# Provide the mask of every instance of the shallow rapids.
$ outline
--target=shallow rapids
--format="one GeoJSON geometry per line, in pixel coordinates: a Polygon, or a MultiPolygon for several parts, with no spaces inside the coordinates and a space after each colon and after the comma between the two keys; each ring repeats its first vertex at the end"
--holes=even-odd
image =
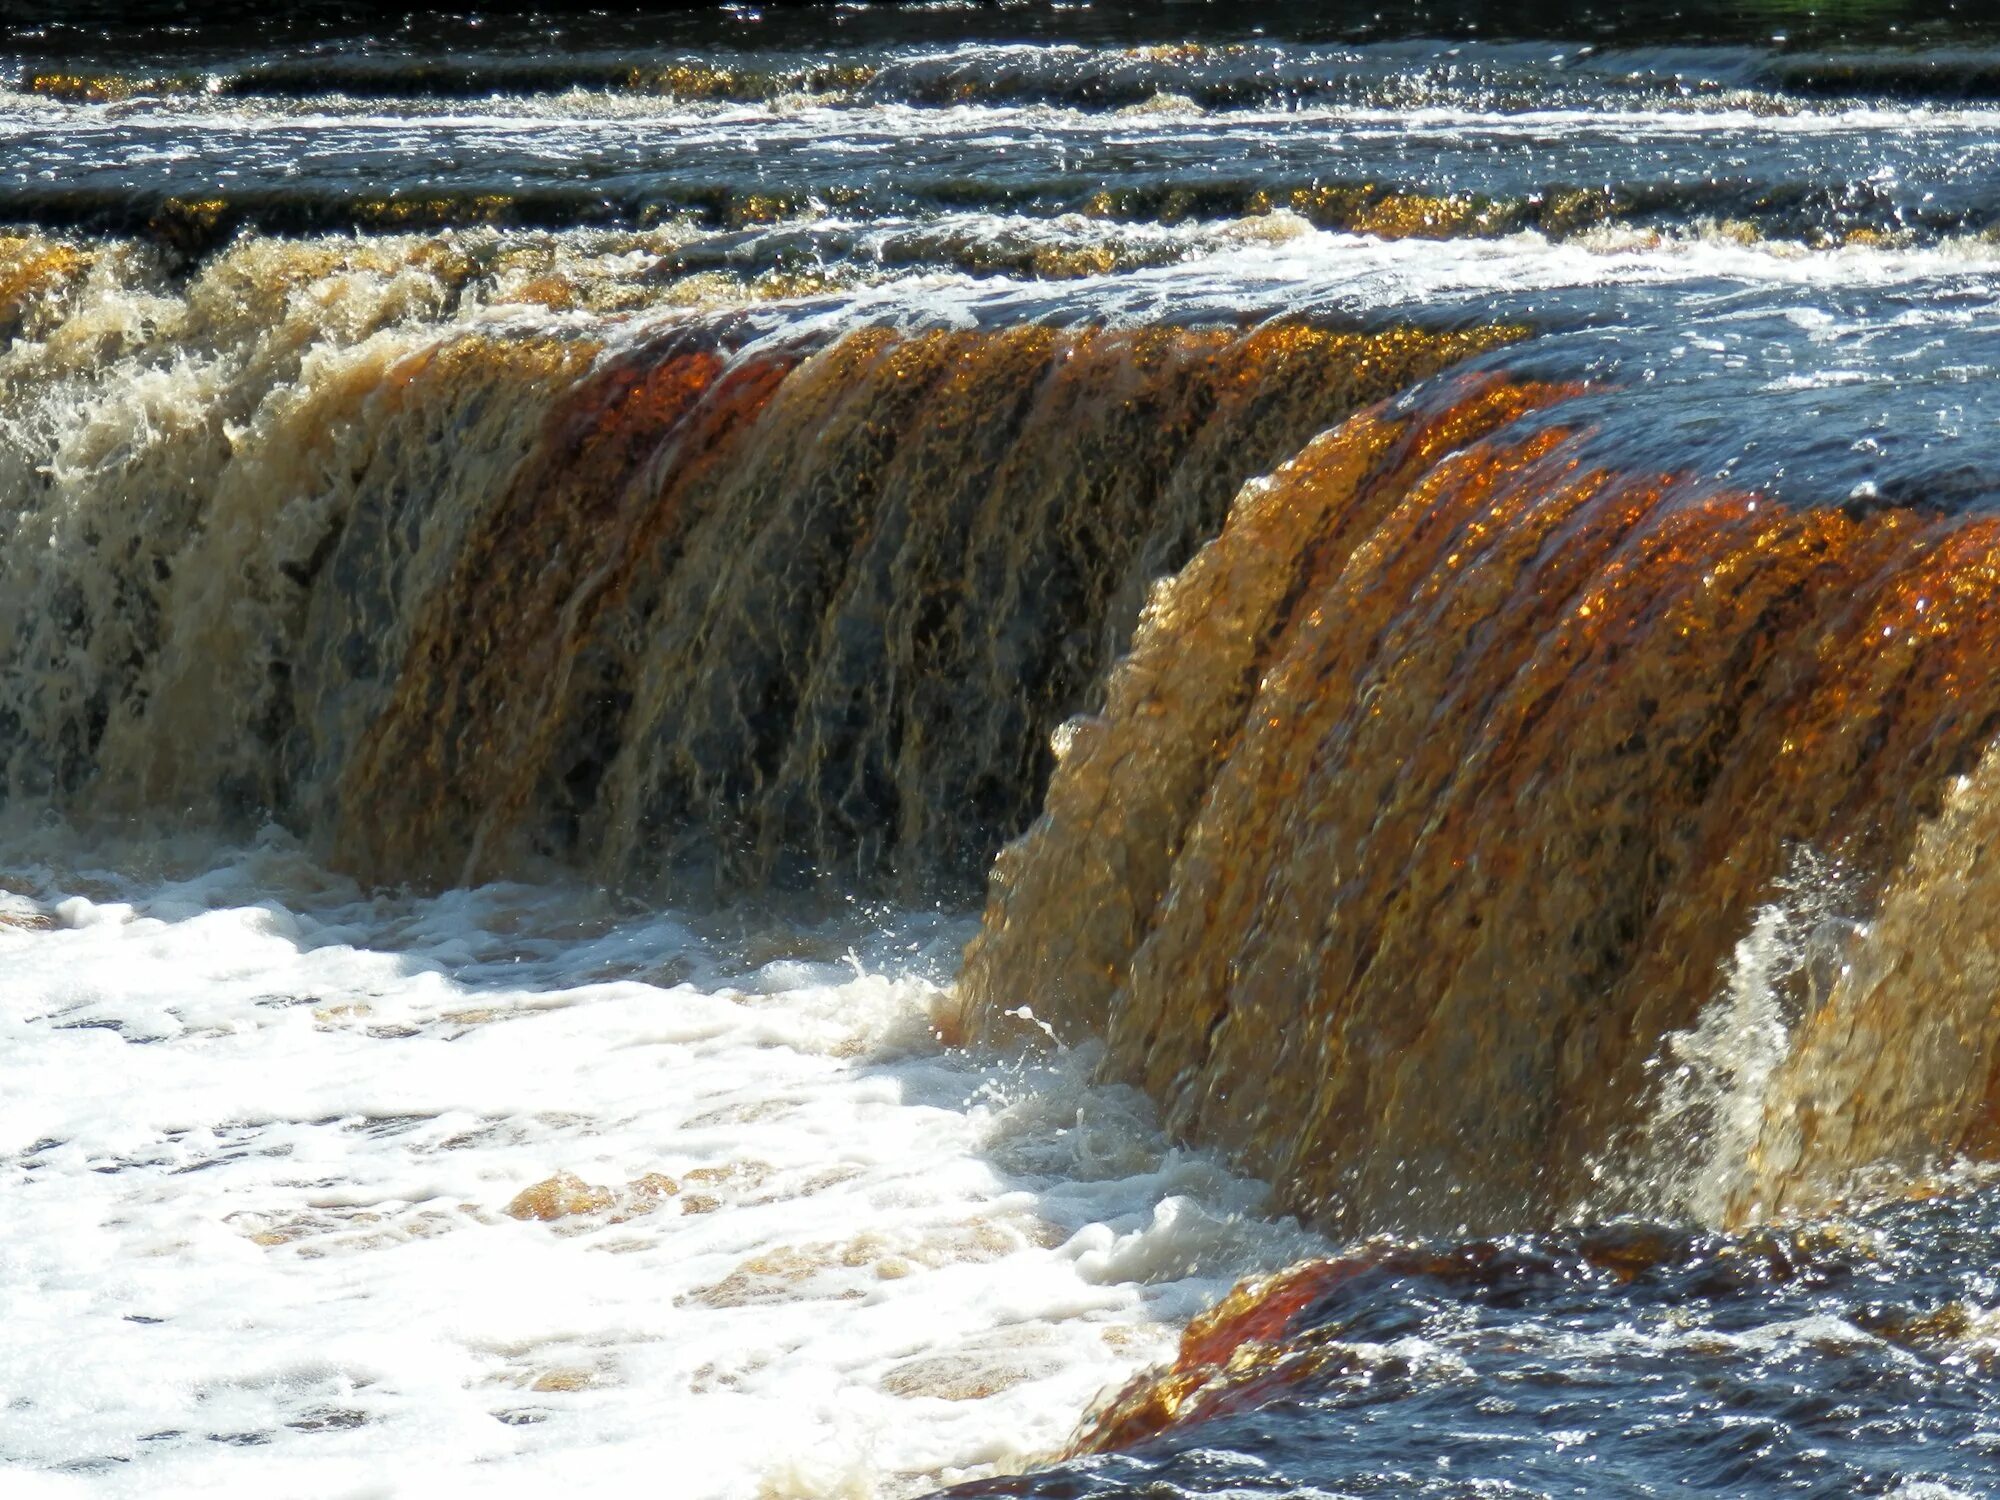
{"type": "Polygon", "coordinates": [[[1255,1215],[1265,1190],[1161,1139],[1137,1095],[1088,1084],[1083,1058],[1052,1065],[977,1064],[941,1050],[932,1021],[964,924],[885,912],[806,924],[741,913],[692,919],[561,886],[493,886],[430,899],[371,896],[314,866],[277,835],[240,851],[130,850],[113,873],[41,837],[0,868],[0,966],[4,966],[0,1369],[8,1372],[0,1455],[12,1494],[163,1495],[258,1488],[300,1497],[456,1489],[474,1472],[483,1491],[527,1496],[559,1483],[623,1494],[653,1487],[721,1500],[914,1495],[1059,1449],[1088,1403],[1171,1350],[1177,1327],[1247,1269],[1292,1259],[1308,1238],[1255,1215]]]}

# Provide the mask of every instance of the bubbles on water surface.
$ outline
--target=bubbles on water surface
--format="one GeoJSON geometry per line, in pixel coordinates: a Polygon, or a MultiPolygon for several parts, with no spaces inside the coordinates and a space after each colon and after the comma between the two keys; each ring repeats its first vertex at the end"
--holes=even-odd
{"type": "Polygon", "coordinates": [[[1306,1241],[1256,1216],[1262,1189],[1162,1142],[1137,1096],[1090,1087],[1079,1061],[985,1065],[939,1049],[932,1026],[965,924],[917,913],[877,922],[798,922],[746,908],[709,918],[650,912],[567,887],[498,886],[422,899],[366,894],[273,839],[219,860],[157,845],[153,875],[95,874],[59,849],[12,846],[6,863],[9,1088],[0,1112],[0,1157],[13,1205],[0,1236],[12,1310],[0,1342],[15,1380],[1,1453],[9,1464],[87,1479],[92,1493],[156,1494],[261,1477],[293,1494],[447,1483],[471,1460],[506,1494],[566,1481],[635,1485],[671,1461],[680,1494],[910,1495],[1056,1448],[1091,1399],[1165,1351],[1174,1328],[1247,1264],[1287,1260],[1306,1241]]]}
{"type": "MultiPolygon", "coordinates": [[[[1162,1139],[1139,1093],[1089,1082],[1095,1050],[1003,1065],[941,1048],[965,922],[901,911],[840,923],[645,909],[555,881],[417,897],[364,891],[273,839],[246,853],[128,847],[93,874],[66,844],[12,844],[0,914],[7,969],[0,1162],[19,1202],[0,1226],[1,1356],[34,1393],[0,1420],[0,1459],[79,1493],[385,1488],[545,1493],[551,1483],[768,1497],[905,1496],[958,1478],[1013,1495],[1742,1492],[1981,1494],[2000,1455],[1988,1191],[1968,1170],[1820,1228],[1723,1234],[1644,1222],[1458,1244],[1366,1243],[1245,1292],[1174,1340],[1234,1279],[1331,1248],[1262,1216],[1263,1189],[1162,1139]],[[1059,1450],[1078,1417],[1136,1372],[1180,1361],[1104,1410],[1055,1474],[987,1482],[1059,1450]]],[[[770,339],[1069,329],[1261,330],[1272,346],[1396,324],[1528,331],[1468,368],[1563,385],[1564,460],[1740,493],[1744,510],[1949,519],[1990,509],[1995,242],[1992,61],[1981,51],[1821,51],[1855,13],[1691,47],[1627,17],[1622,44],[1134,39],[1097,14],[1078,46],[959,44],[952,7],[926,7],[902,41],[854,10],[850,47],[794,50],[775,10],[767,52],[481,48],[439,59],[413,37],[352,57],[239,40],[202,57],[25,55],[3,71],[0,269],[0,584],[0,745],[17,798],[90,787],[108,720],[130,805],[197,775],[250,819],[275,802],[261,746],[296,747],[284,632],[325,569],[330,495],[503,494],[536,413],[681,326],[770,339]],[[251,709],[248,734],[211,754],[215,714],[170,715],[141,672],[176,594],[197,604],[176,682],[251,709]]],[[[1739,1201],[1745,1161],[1786,1148],[1764,1108],[1807,1034],[1843,1080],[1933,931],[1976,932],[1983,842],[1977,808],[1943,818],[1900,876],[1889,935],[1850,981],[1865,905],[1847,867],[1805,856],[1720,947],[1713,1002],[1660,1047],[1649,1133],[1623,1202],[1713,1223],[1739,1201]]],[[[1984,618],[1966,592],[1884,604],[1880,662],[1984,618]]],[[[1971,1079],[1984,990],[1962,983],[1922,1043],[1971,1079]]],[[[1919,1136],[1950,1099],[1887,1089],[1919,1136]]],[[[400,645],[360,628],[342,646],[357,671],[400,645]]],[[[1974,591],[1985,564],[1969,554],[1922,577],[1974,591]]],[[[1062,997],[1008,992],[1004,1005],[1046,1025],[1062,997]]],[[[452,553],[447,524],[413,551],[419,571],[452,553]]],[[[1100,729],[1083,718],[1062,746],[1082,758],[1100,729]]]]}
{"type": "Polygon", "coordinates": [[[931,1026],[965,923],[919,913],[830,923],[744,908],[699,917],[650,911],[565,886],[493,886],[424,899],[369,894],[307,862],[282,835],[218,860],[190,842],[77,861],[73,845],[36,835],[6,855],[7,1093],[0,1107],[0,1169],[12,1185],[0,1248],[13,1306],[0,1345],[14,1373],[3,1460],[87,1480],[93,1494],[153,1494],[261,1479],[291,1494],[347,1494],[374,1483],[410,1493],[476,1465],[501,1492],[532,1492],[554,1480],[637,1485],[672,1463],[678,1493],[904,1496],[1053,1450],[1094,1396],[1161,1354],[1178,1325],[1248,1264],[1288,1259],[1307,1240],[1255,1217],[1263,1190],[1162,1142],[1141,1099],[1086,1085],[1084,1061],[986,1065],[940,1050],[931,1026]]]}

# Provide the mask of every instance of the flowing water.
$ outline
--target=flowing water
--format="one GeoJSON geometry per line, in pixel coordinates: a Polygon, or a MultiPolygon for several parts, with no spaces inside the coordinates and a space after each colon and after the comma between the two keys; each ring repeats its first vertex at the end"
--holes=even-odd
{"type": "Polygon", "coordinates": [[[2000,394],[2000,27],[1949,2],[1511,7],[860,5],[405,19],[323,4],[197,20],[86,2],[0,30],[0,1466],[29,1494],[543,1494],[551,1484],[694,1497],[1808,1494],[2000,1494],[2000,1286],[1990,1162],[2000,1154],[2000,394]]]}

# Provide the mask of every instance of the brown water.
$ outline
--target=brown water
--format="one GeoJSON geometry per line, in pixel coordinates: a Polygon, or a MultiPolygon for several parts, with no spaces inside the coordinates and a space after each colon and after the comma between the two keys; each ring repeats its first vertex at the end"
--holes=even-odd
{"type": "MultiPolygon", "coordinates": [[[[1167,1137],[1264,1180],[1326,1253],[1189,1325],[1180,1357],[1092,1415],[1057,1469],[977,1494],[1359,1493],[1981,1492],[1994,1448],[1985,1164],[2000,1141],[2000,1037],[1988,863],[2000,705],[1995,369],[2000,213],[1992,37],[1947,5],[1563,10],[1507,35],[1476,5],[1401,30],[1342,6],[1179,19],[914,6],[549,23],[507,11],[418,31],[320,10],[181,29],[93,12],[8,29],[0,83],[0,779],[12,841],[283,838],[374,891],[549,881],[752,926],[896,904],[984,917],[927,1046],[1093,1074],[1106,1097],[1149,1100],[1167,1137]]],[[[936,1464],[881,1483],[903,1494],[966,1472],[936,1464]]]]}

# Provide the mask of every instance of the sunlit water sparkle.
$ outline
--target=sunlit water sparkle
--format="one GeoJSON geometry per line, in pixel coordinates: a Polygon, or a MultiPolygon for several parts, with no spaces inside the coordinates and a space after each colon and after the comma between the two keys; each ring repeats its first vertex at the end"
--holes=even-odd
{"type": "Polygon", "coordinates": [[[691,1496],[895,1496],[1022,1463],[1061,1444],[1092,1399],[1170,1349],[1176,1325],[1248,1268],[1300,1253],[1307,1237],[1254,1217],[1261,1190],[1161,1141],[1136,1096],[1085,1084],[1083,1058],[1036,1066],[974,1062],[940,1048],[930,1023],[965,924],[918,913],[822,924],[639,912],[577,889],[497,886],[425,899],[367,895],[316,868],[279,838],[139,877],[9,860],[0,914],[7,1089],[0,1098],[0,1159],[10,1207],[0,1218],[0,1369],[7,1373],[0,1460],[47,1494],[151,1495],[259,1488],[294,1496],[439,1493],[471,1481],[492,1494],[545,1494],[550,1484],[691,1496]],[[620,1192],[617,1204],[548,1222],[507,1216],[517,1194],[559,1172],[620,1192]],[[666,1197],[623,1191],[651,1173],[675,1180],[666,1197]]]}

